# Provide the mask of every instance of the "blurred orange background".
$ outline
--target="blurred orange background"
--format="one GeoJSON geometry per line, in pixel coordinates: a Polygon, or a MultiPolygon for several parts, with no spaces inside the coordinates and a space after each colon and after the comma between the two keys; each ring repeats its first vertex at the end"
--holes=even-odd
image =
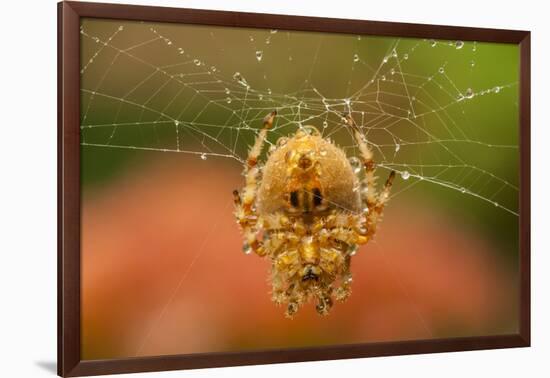
{"type": "Polygon", "coordinates": [[[235,162],[212,158],[204,161],[193,155],[153,153],[139,170],[127,170],[107,185],[83,191],[82,211],[82,358],[91,359],[293,347],[513,333],[517,331],[517,272],[495,250],[493,245],[473,228],[432,207],[427,208],[405,196],[398,196],[390,202],[375,240],[360,249],[351,264],[354,276],[352,297],[345,303],[337,303],[327,317],[317,316],[313,305],[302,308],[293,320],[283,317],[284,308],[276,306],[270,301],[268,276],[269,261],[241,253],[242,237],[233,215],[231,190],[242,187],[241,167],[235,162]]]}

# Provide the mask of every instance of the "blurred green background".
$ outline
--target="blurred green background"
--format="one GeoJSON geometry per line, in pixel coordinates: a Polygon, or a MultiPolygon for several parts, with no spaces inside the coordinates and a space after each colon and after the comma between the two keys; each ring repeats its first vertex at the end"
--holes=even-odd
{"type": "Polygon", "coordinates": [[[83,221],[83,358],[103,358],[407,339],[461,336],[515,332],[517,328],[518,212],[518,48],[514,45],[213,27],[84,19],[81,28],[81,114],[83,221]],[[281,309],[269,303],[266,262],[240,253],[240,232],[232,220],[231,189],[242,186],[242,163],[266,113],[278,109],[277,123],[268,138],[271,145],[305,125],[313,125],[352,155],[358,152],[347,129],[342,127],[341,114],[350,110],[374,149],[382,182],[391,169],[400,172],[379,235],[356,256],[353,298],[325,320],[307,312],[292,321],[283,318],[281,309]],[[257,326],[267,331],[263,338],[255,337],[257,326]],[[406,320],[395,313],[410,313],[406,320]]]}

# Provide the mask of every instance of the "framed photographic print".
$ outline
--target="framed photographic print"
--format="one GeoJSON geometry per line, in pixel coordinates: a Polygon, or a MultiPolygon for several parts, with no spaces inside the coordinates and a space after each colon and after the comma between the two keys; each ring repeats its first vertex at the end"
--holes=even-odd
{"type": "Polygon", "coordinates": [[[58,367],[60,376],[72,376],[526,346],[530,345],[530,32],[472,28],[90,3],[59,2],[59,216],[59,314],[58,367]]]}

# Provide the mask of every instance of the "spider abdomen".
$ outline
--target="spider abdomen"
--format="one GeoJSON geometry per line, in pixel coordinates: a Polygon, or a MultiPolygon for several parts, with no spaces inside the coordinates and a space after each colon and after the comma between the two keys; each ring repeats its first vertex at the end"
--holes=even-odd
{"type": "Polygon", "coordinates": [[[360,212],[361,206],[360,194],[358,190],[358,181],[346,156],[339,148],[318,135],[300,131],[280,145],[269,156],[263,170],[263,177],[257,193],[257,205],[259,214],[268,214],[282,211],[292,214],[322,213],[329,209],[335,208],[354,213],[360,212]]]}

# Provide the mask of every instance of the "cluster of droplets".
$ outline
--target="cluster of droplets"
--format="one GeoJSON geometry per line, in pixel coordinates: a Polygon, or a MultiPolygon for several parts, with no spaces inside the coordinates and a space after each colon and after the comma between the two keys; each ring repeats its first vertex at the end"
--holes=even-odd
{"type": "Polygon", "coordinates": [[[233,76],[234,81],[235,80],[241,85],[248,89],[250,89],[250,86],[246,80],[242,75],[240,72],[235,72],[233,76]]]}

